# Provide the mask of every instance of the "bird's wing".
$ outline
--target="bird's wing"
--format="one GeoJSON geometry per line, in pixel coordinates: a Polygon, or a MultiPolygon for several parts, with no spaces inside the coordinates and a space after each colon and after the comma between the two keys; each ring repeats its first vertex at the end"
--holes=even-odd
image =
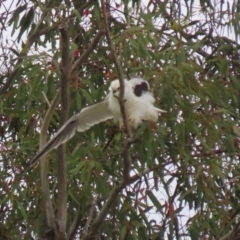
{"type": "Polygon", "coordinates": [[[108,99],[107,99],[103,101],[92,105],[82,109],[78,114],[76,114],[69,119],[57,132],[53,137],[53,138],[49,140],[40,152],[32,159],[30,163],[32,167],[43,155],[44,155],[54,148],[58,147],[60,144],[64,143],[68,140],[73,137],[76,131],[80,132],[84,132],[85,131],[94,125],[95,125],[106,120],[113,118],[113,116],[108,106],[108,99]]]}

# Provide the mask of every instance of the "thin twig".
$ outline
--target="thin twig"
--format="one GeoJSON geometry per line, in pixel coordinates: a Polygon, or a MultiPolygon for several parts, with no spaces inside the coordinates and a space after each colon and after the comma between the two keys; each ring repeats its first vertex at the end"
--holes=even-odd
{"type": "Polygon", "coordinates": [[[103,201],[105,200],[103,199],[105,198],[101,197],[97,199],[96,198],[92,201],[87,203],[84,208],[85,208],[84,214],[84,216],[81,214],[80,215],[80,211],[77,211],[77,212],[74,219],[72,224],[69,229],[67,236],[67,240],[71,240],[75,239],[75,235],[77,231],[77,230],[79,227],[79,223],[83,217],[86,215],[87,210],[93,206],[93,202],[95,206],[103,201]]]}
{"type": "Polygon", "coordinates": [[[106,6],[104,2],[104,0],[101,0],[102,10],[104,22],[108,44],[112,55],[117,72],[118,77],[120,82],[120,91],[119,102],[124,125],[126,129],[128,135],[132,140],[132,132],[128,122],[124,106],[124,80],[121,66],[117,56],[111,39],[108,23],[108,18],[106,10],[106,6]]]}
{"type": "MultiPolygon", "coordinates": [[[[101,224],[105,218],[110,208],[114,202],[120,192],[127,186],[135,182],[145,175],[154,170],[152,169],[148,168],[144,170],[143,173],[134,175],[133,177],[130,177],[128,182],[124,181],[124,180],[119,184],[114,187],[106,201],[98,215],[91,226],[91,227],[88,234],[84,239],[85,240],[90,240],[95,239],[98,233],[98,230],[101,224]]],[[[159,165],[158,168],[160,167],[159,165]]]]}
{"type": "MultiPolygon", "coordinates": [[[[47,15],[48,12],[51,8],[52,3],[54,3],[54,0],[50,0],[47,5],[40,19],[36,25],[35,31],[30,35],[28,37],[25,45],[20,53],[19,52],[19,57],[15,65],[16,66],[12,72],[9,75],[4,84],[0,89],[0,95],[5,94],[18,72],[20,68],[20,65],[23,60],[23,57],[26,56],[32,45],[39,37],[48,33],[56,30],[59,28],[59,24],[55,24],[51,26],[41,29],[42,25],[42,23],[47,15]]],[[[96,0],[89,0],[89,1],[81,5],[81,6],[78,10],[81,14],[84,9],[85,9],[91,6],[95,1],[96,0]]],[[[74,13],[69,16],[69,18],[73,18],[77,15],[74,13]]]]}
{"type": "Polygon", "coordinates": [[[88,234],[84,239],[84,240],[88,240],[95,239],[96,236],[98,232],[99,227],[102,222],[105,218],[111,206],[120,192],[124,189],[125,185],[123,182],[114,187],[105,203],[102,208],[98,215],[91,226],[88,234]]]}
{"type": "MultiPolygon", "coordinates": [[[[42,152],[40,151],[45,144],[46,143],[47,133],[48,127],[52,116],[54,112],[56,107],[60,100],[60,88],[57,92],[53,101],[50,105],[48,110],[46,114],[42,124],[41,131],[39,148],[39,152],[42,152]],[[41,140],[42,137],[43,140],[41,140]],[[43,138],[42,136],[43,134],[43,138]]],[[[39,161],[41,162],[41,158],[44,156],[41,154],[38,159],[37,161],[30,161],[30,165],[26,167],[22,173],[16,178],[19,179],[20,179],[39,161]]]]}
{"type": "Polygon", "coordinates": [[[132,133],[126,114],[124,103],[124,80],[122,71],[121,66],[115,51],[111,38],[108,23],[108,18],[105,5],[104,0],[101,0],[103,17],[106,31],[106,35],[110,50],[114,60],[114,62],[117,72],[120,83],[120,94],[119,98],[118,98],[122,116],[125,128],[130,139],[129,140],[125,147],[124,152],[124,172],[123,170],[124,176],[124,180],[128,182],[131,166],[132,160],[130,154],[130,148],[133,142],[133,137],[132,133]]]}
{"type": "MultiPolygon", "coordinates": [[[[49,229],[55,229],[55,216],[50,196],[50,193],[48,179],[47,175],[48,171],[48,162],[45,155],[39,159],[40,163],[41,173],[41,182],[42,186],[43,200],[46,212],[47,220],[47,224],[49,229]]],[[[47,139],[47,132],[51,119],[56,107],[60,100],[60,89],[59,89],[52,102],[50,107],[47,112],[43,120],[40,137],[39,144],[39,151],[42,151],[41,150],[46,143],[47,139]]],[[[21,179],[25,174],[33,165],[31,163],[20,175],[17,179],[21,179]]],[[[35,161],[34,164],[36,163],[35,161]]]]}
{"type": "MultiPolygon", "coordinates": [[[[69,80],[71,68],[70,55],[70,50],[69,23],[61,25],[59,29],[61,34],[61,47],[62,51],[61,62],[61,86],[62,104],[62,108],[60,122],[61,127],[68,119],[69,105],[69,80]]],[[[57,212],[57,220],[59,229],[58,234],[64,238],[66,232],[67,212],[67,179],[66,172],[65,149],[65,144],[63,144],[58,147],[57,152],[57,181],[58,189],[57,212]]]]}
{"type": "MultiPolygon", "coordinates": [[[[216,238],[218,240],[225,240],[229,238],[233,233],[234,235],[234,231],[236,231],[235,226],[234,230],[233,230],[229,232],[225,235],[222,237],[220,237],[224,231],[225,227],[224,227],[222,228],[221,228],[216,238]]],[[[229,222],[232,222],[236,216],[240,213],[240,207],[238,207],[231,215],[229,218],[229,222]]]]}
{"type": "Polygon", "coordinates": [[[93,51],[96,47],[101,38],[104,33],[104,30],[100,28],[100,29],[95,36],[95,39],[94,37],[93,41],[86,51],[82,54],[80,58],[73,64],[71,72],[72,73],[76,70],[80,68],[83,63],[93,51]]]}
{"type": "Polygon", "coordinates": [[[47,4],[46,9],[42,14],[42,16],[37,24],[37,26],[35,30],[32,34],[28,36],[26,43],[22,49],[19,55],[19,57],[15,65],[16,66],[12,72],[9,75],[5,83],[0,90],[0,95],[5,94],[18,72],[20,68],[20,65],[23,60],[23,57],[26,56],[32,45],[42,34],[46,34],[49,31],[53,31],[53,30],[58,27],[55,26],[51,28],[48,28],[48,31],[44,31],[40,29],[42,27],[41,24],[46,16],[51,6],[51,4],[55,1],[53,0],[52,0],[47,4]]]}
{"type": "Polygon", "coordinates": [[[51,105],[45,93],[42,91],[43,96],[45,100],[48,105],[49,108],[51,105]]]}
{"type": "Polygon", "coordinates": [[[91,6],[89,5],[93,5],[92,4],[97,2],[94,0],[89,0],[89,1],[84,3],[83,5],[82,3],[78,10],[81,14],[83,10],[89,7],[91,6]]]}
{"type": "MultiPolygon", "coordinates": [[[[231,237],[232,232],[228,232],[227,234],[220,238],[218,239],[220,240],[225,240],[229,239],[230,235],[231,237]]],[[[217,239],[219,238],[215,238],[217,239]]]]}
{"type": "Polygon", "coordinates": [[[128,135],[130,139],[127,143],[124,150],[123,154],[124,162],[124,174],[123,181],[119,184],[114,187],[98,215],[91,226],[88,235],[83,239],[86,240],[94,239],[97,235],[100,225],[105,218],[110,208],[119,194],[126,186],[132,182],[132,178],[136,182],[141,176],[130,178],[129,175],[131,164],[130,148],[133,142],[132,137],[132,133],[130,127],[128,123],[126,114],[124,106],[124,81],[121,66],[114,49],[111,39],[108,24],[106,8],[104,0],[101,0],[102,10],[107,39],[111,53],[113,57],[118,76],[120,83],[120,92],[119,103],[124,124],[128,135]]]}
{"type": "Polygon", "coordinates": [[[128,140],[127,141],[127,142],[123,152],[123,161],[124,165],[123,174],[123,181],[127,183],[129,179],[130,175],[131,166],[132,162],[132,157],[131,159],[130,151],[131,145],[137,141],[137,139],[130,139],[128,140]]]}
{"type": "MultiPolygon", "coordinates": [[[[48,173],[48,162],[45,154],[40,160],[41,176],[43,198],[46,214],[48,227],[51,229],[55,228],[55,216],[50,196],[49,184],[47,175],[48,173]]],[[[60,100],[60,89],[59,89],[52,103],[45,116],[41,129],[40,141],[39,148],[39,153],[43,147],[46,143],[47,139],[47,132],[51,119],[56,107],[60,100]]]]}
{"type": "Polygon", "coordinates": [[[92,220],[93,215],[96,203],[96,199],[98,198],[95,197],[92,203],[92,205],[89,212],[87,220],[85,226],[83,235],[83,239],[86,235],[87,236],[90,225],[90,224],[92,220]]]}
{"type": "Polygon", "coordinates": [[[67,236],[67,240],[74,239],[74,233],[76,232],[76,228],[78,227],[79,218],[80,214],[79,215],[79,210],[78,210],[75,215],[74,219],[69,229],[67,236]]]}

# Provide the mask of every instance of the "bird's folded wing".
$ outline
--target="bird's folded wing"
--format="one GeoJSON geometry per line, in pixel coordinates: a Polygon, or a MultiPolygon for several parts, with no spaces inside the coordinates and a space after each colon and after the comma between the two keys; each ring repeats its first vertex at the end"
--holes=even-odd
{"type": "Polygon", "coordinates": [[[92,126],[109,119],[113,118],[113,116],[109,108],[109,104],[108,103],[109,99],[107,99],[103,101],[85,108],[79,113],[77,128],[78,133],[79,132],[83,132],[88,129],[92,126]]]}
{"type": "Polygon", "coordinates": [[[112,114],[108,107],[108,99],[107,99],[103,101],[92,105],[82,109],[79,113],[71,117],[57,132],[53,137],[53,138],[49,140],[43,148],[30,162],[31,166],[33,166],[42,156],[46,154],[54,148],[58,147],[60,144],[64,143],[68,140],[73,137],[76,131],[80,132],[84,132],[92,126],[99,123],[109,119],[113,118],[112,114]]]}

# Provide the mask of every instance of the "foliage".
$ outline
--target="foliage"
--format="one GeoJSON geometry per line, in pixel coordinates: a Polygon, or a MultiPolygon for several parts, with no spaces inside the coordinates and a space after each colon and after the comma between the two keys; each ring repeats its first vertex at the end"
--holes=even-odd
{"type": "Polygon", "coordinates": [[[61,110],[64,104],[69,105],[69,117],[85,106],[105,98],[110,81],[119,77],[107,39],[102,3],[93,0],[37,1],[19,1],[0,2],[1,17],[0,84],[0,177],[1,220],[0,239],[94,239],[179,239],[240,239],[239,172],[239,140],[240,78],[239,43],[239,3],[235,1],[180,1],[173,0],[157,1],[106,1],[107,20],[112,44],[121,64],[123,75],[127,78],[138,74],[149,81],[157,100],[155,104],[169,112],[160,118],[156,127],[145,122],[134,134],[137,140],[129,144],[125,133],[115,128],[113,122],[109,121],[100,124],[83,133],[75,135],[67,144],[65,157],[67,178],[65,183],[60,173],[66,170],[59,165],[59,154],[55,150],[46,155],[49,162],[48,179],[52,208],[54,212],[54,222],[47,219],[48,210],[45,206],[39,164],[22,177],[18,178],[38,149],[41,125],[51,102],[63,84],[68,84],[69,104],[63,99],[57,106],[47,130],[50,137],[56,132],[68,109],[61,110]],[[132,159],[130,178],[125,180],[126,156],[132,159]],[[65,189],[63,184],[67,184],[65,205],[60,188],[65,189]]]}

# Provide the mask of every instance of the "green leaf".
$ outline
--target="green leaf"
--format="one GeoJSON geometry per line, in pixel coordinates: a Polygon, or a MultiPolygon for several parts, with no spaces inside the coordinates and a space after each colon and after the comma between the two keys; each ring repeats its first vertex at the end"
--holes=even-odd
{"type": "Polygon", "coordinates": [[[157,210],[161,212],[162,210],[162,206],[158,200],[152,192],[153,191],[147,191],[147,193],[146,191],[147,195],[150,199],[154,205],[157,209],[157,210]]]}
{"type": "Polygon", "coordinates": [[[9,19],[8,24],[8,25],[12,25],[12,23],[16,21],[18,18],[19,20],[19,16],[21,13],[22,12],[25,10],[26,10],[27,4],[23,4],[25,5],[20,6],[16,9],[14,10],[11,18],[9,19]]]}
{"type": "Polygon", "coordinates": [[[8,48],[17,56],[19,56],[19,52],[12,48],[8,48]]]}
{"type": "Polygon", "coordinates": [[[19,209],[21,213],[24,220],[27,220],[27,215],[25,210],[23,206],[20,202],[17,202],[18,209],[19,209]]]}
{"type": "Polygon", "coordinates": [[[77,92],[76,93],[76,99],[77,109],[79,109],[79,111],[82,107],[82,102],[80,94],[77,92]]]}
{"type": "Polygon", "coordinates": [[[120,236],[120,240],[124,240],[126,236],[127,232],[127,227],[125,226],[121,229],[120,236]]]}
{"type": "Polygon", "coordinates": [[[94,102],[94,101],[90,93],[84,89],[82,88],[81,87],[80,91],[90,104],[93,104],[94,102]]]}
{"type": "Polygon", "coordinates": [[[181,81],[183,81],[183,79],[182,72],[177,68],[173,66],[169,65],[168,67],[167,65],[167,70],[171,70],[178,74],[180,78],[181,81]]]}
{"type": "Polygon", "coordinates": [[[78,10],[77,9],[73,9],[73,10],[79,21],[81,21],[81,16],[78,10]]]}
{"type": "Polygon", "coordinates": [[[68,192],[68,193],[71,199],[75,201],[79,206],[80,204],[80,203],[74,196],[74,195],[70,189],[68,192]]]}
{"type": "Polygon", "coordinates": [[[131,221],[131,223],[133,226],[140,227],[144,227],[144,226],[141,222],[137,221],[131,221]]]}
{"type": "Polygon", "coordinates": [[[192,240],[199,239],[200,237],[199,233],[199,229],[194,227],[190,227],[189,232],[190,236],[192,240]]]}
{"type": "Polygon", "coordinates": [[[24,32],[29,28],[32,23],[32,21],[34,17],[34,10],[33,8],[29,8],[31,9],[24,15],[20,21],[19,25],[20,29],[17,39],[18,39],[18,43],[19,42],[24,32]]]}

